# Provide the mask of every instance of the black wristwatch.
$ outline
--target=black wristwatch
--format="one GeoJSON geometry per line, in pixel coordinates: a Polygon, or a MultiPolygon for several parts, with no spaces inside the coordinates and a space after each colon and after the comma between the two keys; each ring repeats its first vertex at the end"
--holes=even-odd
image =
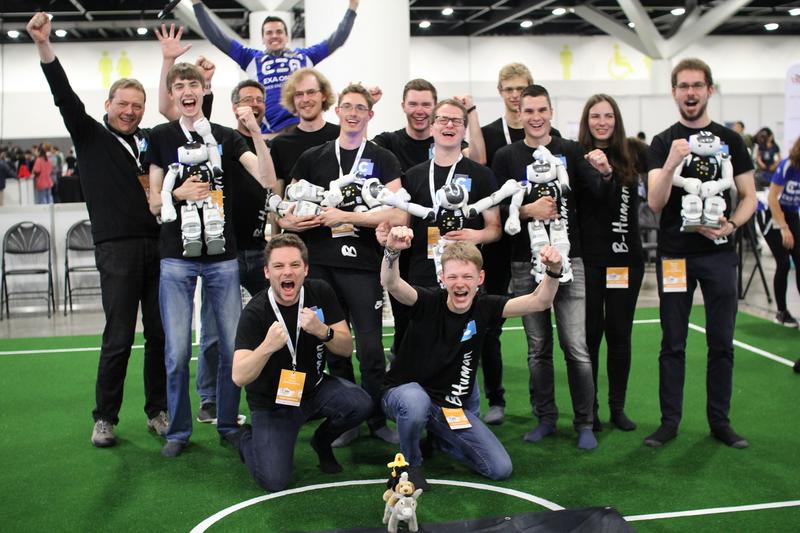
{"type": "Polygon", "coordinates": [[[561,279],[559,278],[561,277],[563,272],[563,267],[561,272],[556,273],[552,271],[548,268],[545,269],[545,274],[550,277],[557,279],[561,279]]]}
{"type": "Polygon", "coordinates": [[[333,340],[335,334],[334,330],[330,327],[328,327],[327,335],[321,340],[326,343],[332,340],[333,340]]]}

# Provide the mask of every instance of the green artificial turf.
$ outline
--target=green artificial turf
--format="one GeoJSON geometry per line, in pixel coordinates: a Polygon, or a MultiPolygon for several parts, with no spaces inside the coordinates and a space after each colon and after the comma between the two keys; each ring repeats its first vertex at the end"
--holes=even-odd
{"type": "MultiPolygon", "coordinates": [[[[800,500],[798,390],[800,378],[788,367],[737,347],[731,417],[734,428],[750,440],[749,450],[731,450],[710,438],[705,418],[705,340],[703,334],[690,329],[683,420],[678,438],[659,450],[642,446],[642,439],[658,426],[658,353],[661,333],[658,323],[635,325],[627,413],[640,427],[629,433],[609,428],[606,401],[605,357],[601,366],[599,394],[604,431],[598,434],[599,448],[590,452],[577,450],[562,354],[556,349],[557,399],[561,414],[556,435],[536,444],[524,443],[521,436],[534,425],[527,393],[528,374],[524,336],[518,320],[508,322],[503,338],[507,421],[494,430],[513,458],[515,472],[509,480],[496,483],[484,479],[438,453],[425,463],[428,478],[484,483],[530,493],[565,507],[613,506],[624,516],[800,500]]],[[[98,350],[0,356],[0,387],[3,409],[0,425],[3,499],[0,509],[0,531],[186,531],[226,507],[263,495],[231,449],[221,446],[214,427],[196,423],[191,446],[177,459],[164,459],[159,453],[163,441],[146,431],[142,387],[142,349],[134,349],[130,365],[116,448],[96,449],[90,443],[98,350]]],[[[211,531],[299,531],[345,527],[381,526],[383,485],[377,484],[320,489],[264,501],[223,518],[211,531]]],[[[320,473],[308,442],[316,422],[302,431],[295,454],[295,481],[291,488],[339,481],[384,479],[397,448],[364,436],[348,448],[335,451],[345,472],[333,476],[320,473]]],[[[543,511],[543,507],[509,495],[461,487],[438,485],[420,498],[418,515],[422,523],[543,511]]],[[[632,522],[638,531],[794,531],[800,520],[800,507],[632,522]]],[[[735,339],[794,361],[798,332],[740,313],[735,339]]],[[[0,340],[0,351],[98,347],[98,336],[0,340]]],[[[692,324],[704,325],[702,306],[693,309],[692,324]]],[[[657,309],[640,309],[638,320],[657,318],[657,309]]]]}

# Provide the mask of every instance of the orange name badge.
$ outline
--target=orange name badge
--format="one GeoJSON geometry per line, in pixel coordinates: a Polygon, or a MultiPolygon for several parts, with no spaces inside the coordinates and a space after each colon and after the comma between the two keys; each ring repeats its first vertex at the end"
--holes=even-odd
{"type": "Polygon", "coordinates": [[[332,238],[347,237],[352,237],[356,236],[355,232],[355,228],[353,224],[345,223],[331,228],[332,238]]]}
{"type": "Polygon", "coordinates": [[[664,293],[677,292],[687,292],[687,284],[686,259],[662,259],[662,280],[664,293]]]}
{"type": "Polygon", "coordinates": [[[138,175],[138,179],[140,183],[143,188],[147,198],[149,199],[150,193],[150,188],[149,175],[147,174],[141,174],[143,175],[138,175]]]}
{"type": "Polygon", "coordinates": [[[629,271],[628,267],[606,267],[606,288],[611,289],[627,289],[629,286],[629,271]]]}
{"type": "Polygon", "coordinates": [[[448,408],[442,407],[442,411],[449,426],[452,430],[465,429],[472,427],[462,408],[448,408]]]}
{"type": "Polygon", "coordinates": [[[219,190],[214,190],[208,192],[212,201],[219,207],[220,211],[220,215],[224,218],[223,195],[223,191],[218,189],[219,190]]]}
{"type": "Polygon", "coordinates": [[[427,229],[427,259],[434,259],[434,249],[437,245],[441,237],[438,227],[434,226],[429,226],[427,229]]]}
{"type": "Polygon", "coordinates": [[[304,383],[306,374],[303,372],[294,371],[282,368],[279,380],[275,403],[290,406],[299,406],[301,401],[304,383]]]}

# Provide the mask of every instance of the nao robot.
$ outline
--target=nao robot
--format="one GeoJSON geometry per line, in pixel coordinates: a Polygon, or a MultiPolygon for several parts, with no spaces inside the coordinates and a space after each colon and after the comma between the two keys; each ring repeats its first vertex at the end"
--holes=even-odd
{"type": "MultiPolygon", "coordinates": [[[[211,132],[210,125],[206,119],[201,119],[194,124],[196,130],[203,138],[205,145],[191,140],[178,148],[178,163],[170,163],[161,192],[162,199],[161,218],[163,222],[171,222],[177,219],[177,213],[172,201],[172,191],[178,181],[182,182],[193,176],[198,176],[202,182],[209,183],[212,190],[221,189],[219,179],[222,175],[221,160],[216,141],[211,132]]],[[[181,208],[181,228],[184,257],[197,257],[201,255],[204,242],[208,255],[218,255],[225,252],[224,223],[223,208],[210,195],[201,200],[188,200],[181,208]]]]}
{"type": "Polygon", "coordinates": [[[673,186],[681,187],[686,193],[682,198],[681,211],[682,221],[681,232],[690,232],[702,227],[717,229],[721,227],[720,219],[726,208],[726,202],[723,193],[729,189],[735,190],[735,182],[733,178],[733,170],[729,155],[721,150],[721,139],[709,131],[702,131],[689,137],[690,152],[676,169],[672,181],[673,186]]]}
{"type": "Polygon", "coordinates": [[[514,180],[509,180],[498,190],[473,204],[469,204],[469,194],[464,184],[457,181],[452,181],[436,191],[433,201],[434,206],[429,208],[416,203],[412,203],[406,191],[402,189],[397,194],[385,188],[381,190],[378,196],[378,201],[386,206],[398,208],[429,223],[436,223],[439,231],[440,237],[433,249],[433,258],[435,266],[437,279],[441,280],[442,269],[441,256],[446,245],[454,241],[446,239],[446,233],[463,229],[465,220],[477,217],[482,212],[498,204],[518,191],[521,186],[514,180]]]}
{"type": "MultiPolygon", "coordinates": [[[[513,196],[510,204],[508,220],[505,225],[506,234],[517,235],[521,229],[519,210],[525,199],[529,197],[529,203],[550,195],[555,199],[557,207],[561,205],[563,196],[570,191],[569,179],[566,169],[561,159],[556,157],[543,145],[533,152],[534,161],[526,167],[526,181],[513,196]]],[[[554,220],[542,220],[534,219],[528,222],[528,228],[533,266],[531,272],[537,283],[541,283],[544,277],[545,271],[539,256],[540,250],[549,243],[561,253],[563,268],[560,283],[566,284],[574,280],[569,257],[570,245],[568,233],[568,222],[566,218],[559,218],[554,220]]]]}

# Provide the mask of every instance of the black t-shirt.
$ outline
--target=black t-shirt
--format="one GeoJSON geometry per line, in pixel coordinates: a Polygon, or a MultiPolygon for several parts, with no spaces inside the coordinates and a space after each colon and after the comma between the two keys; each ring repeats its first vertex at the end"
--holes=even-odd
{"type": "MultiPolygon", "coordinates": [[[[560,215],[562,219],[566,218],[570,244],[569,257],[582,257],[582,251],[575,202],[575,196],[583,193],[582,189],[586,187],[599,188],[601,180],[600,174],[584,159],[584,151],[578,143],[554,136],[546,147],[555,157],[561,158],[569,176],[570,192],[558,198],[560,215]]],[[[527,146],[523,139],[499,150],[495,156],[492,168],[500,184],[509,179],[520,181],[526,180],[527,174],[526,168],[532,163],[535,149],[527,146]]],[[[521,220],[521,231],[512,238],[512,261],[531,261],[530,241],[527,226],[528,220],[521,220]]],[[[530,203],[547,193],[552,194],[553,186],[547,187],[536,186],[523,200],[523,205],[530,203]]]]}
{"type": "MultiPolygon", "coordinates": [[[[501,117],[481,128],[486,149],[487,161],[488,166],[492,165],[494,156],[499,149],[510,143],[506,139],[501,117]]],[[[519,141],[525,138],[524,128],[513,128],[509,126],[508,130],[511,143],[519,141]]],[[[552,137],[561,137],[560,131],[552,127],[550,133],[552,137]]]]}
{"type": "MultiPolygon", "coordinates": [[[[277,319],[268,298],[268,290],[263,290],[252,299],[243,310],[238,324],[235,345],[235,349],[254,350],[263,342],[270,327],[277,319]]],[[[272,355],[257,378],[245,387],[249,409],[271,409],[275,407],[275,398],[281,370],[292,368],[292,359],[288,347],[284,347],[272,355]]],[[[312,396],[317,385],[321,382],[328,350],[322,340],[301,330],[297,351],[297,370],[306,373],[301,403],[312,396]]],[[[321,314],[321,321],[329,326],[345,319],[335,293],[326,281],[307,278],[304,283],[304,307],[315,309],[321,314]]],[[[294,343],[296,333],[298,304],[288,307],[278,305],[286,325],[289,336],[294,343]]]]}
{"type": "Polygon", "coordinates": [[[406,333],[399,347],[391,369],[387,372],[384,383],[384,390],[410,382],[418,382],[437,405],[448,407],[463,407],[475,382],[481,348],[487,328],[500,325],[504,307],[509,297],[477,294],[470,309],[465,314],[456,314],[447,308],[447,291],[440,289],[415,288],[418,294],[417,302],[410,307],[410,319],[406,333]]]}
{"type": "MultiPolygon", "coordinates": [[[[411,217],[411,227],[415,236],[412,242],[410,256],[409,283],[429,287],[437,287],[434,259],[428,259],[428,251],[427,236],[429,227],[438,227],[438,221],[430,223],[416,217],[411,217]]],[[[452,178],[454,183],[463,182],[469,192],[469,204],[473,203],[492,194],[497,188],[494,176],[490,169],[467,158],[462,158],[457,164],[452,178]]],[[[430,162],[424,162],[409,169],[402,180],[403,186],[411,197],[411,202],[427,207],[432,207],[429,179],[430,162]]],[[[434,192],[444,186],[450,167],[434,166],[434,192]]],[[[484,225],[483,215],[479,214],[476,218],[465,219],[463,228],[482,229],[484,225]]],[[[443,237],[445,232],[440,227],[440,233],[443,237]]]]}
{"type": "MultiPolygon", "coordinates": [[[[334,237],[331,228],[323,226],[299,233],[309,249],[309,264],[372,271],[378,271],[380,256],[373,228],[356,227],[354,235],[334,237]]],[[[302,154],[291,173],[293,179],[304,179],[311,183],[328,189],[331,182],[339,177],[340,167],[335,154],[335,142],[331,141],[320,146],[309,149],[302,154]]],[[[375,177],[385,185],[401,176],[400,164],[392,153],[368,141],[359,163],[359,170],[366,179],[375,177]]],[[[341,149],[341,170],[343,174],[348,174],[352,168],[358,149],[349,150],[341,149]]],[[[355,203],[347,205],[347,197],[354,192],[356,202],[362,203],[359,184],[351,194],[342,189],[346,201],[338,209],[354,211],[355,203]]]]}
{"type": "MultiPolygon", "coordinates": [[[[666,257],[681,257],[735,249],[733,239],[727,239],[719,244],[695,232],[681,233],[680,228],[682,224],[681,205],[685,191],[680,187],[672,186],[669,199],[661,214],[658,242],[658,255],[666,257]]],[[[740,175],[753,169],[753,164],[741,136],[732,130],[712,121],[707,127],[696,129],[687,127],[679,122],[673,125],[653,138],[648,154],[648,170],[663,168],[673,141],[677,139],[688,139],[692,135],[702,131],[709,131],[720,138],[723,148],[727,147],[733,169],[733,176],[740,175]]],[[[722,193],[726,203],[724,217],[729,217],[731,210],[731,189],[722,193]]],[[[709,177],[702,175],[690,175],[688,167],[681,172],[684,177],[695,177],[707,182],[709,177]]]]}
{"type": "Polygon", "coordinates": [[[291,172],[295,164],[302,153],[311,148],[336,139],[339,135],[340,130],[339,126],[326,121],[321,129],[311,132],[306,132],[294,126],[288,131],[272,139],[270,143],[271,154],[278,179],[283,180],[286,185],[292,180],[291,172]]]}
{"type": "MultiPolygon", "coordinates": [[[[238,177],[229,183],[233,192],[233,213],[234,231],[238,250],[263,250],[265,245],[264,236],[264,229],[267,217],[266,200],[266,189],[243,167],[239,161],[234,161],[232,166],[238,177]]],[[[245,136],[236,130],[236,134],[242,137],[251,152],[255,153],[255,146],[252,137],[245,136]]]]}
{"type": "Polygon", "coordinates": [[[373,140],[374,143],[390,151],[396,156],[400,163],[402,170],[405,171],[414,166],[431,158],[431,150],[434,144],[433,136],[423,140],[418,140],[410,137],[404,128],[395,131],[382,133],[376,136],[373,140]]]}
{"type": "MultiPolygon", "coordinates": [[[[588,265],[603,266],[626,266],[641,265],[643,261],[642,249],[638,218],[640,199],[638,192],[638,174],[633,177],[633,183],[629,185],[621,185],[619,175],[615,173],[609,182],[602,182],[597,190],[601,195],[596,195],[594,189],[584,188],[576,200],[584,263],[588,265]]],[[[644,166],[637,162],[634,168],[638,169],[644,166]]]]}
{"type": "MultiPolygon", "coordinates": [[[[190,258],[195,261],[212,262],[234,259],[236,255],[236,245],[231,214],[233,203],[234,187],[226,187],[235,180],[242,178],[237,173],[235,165],[243,154],[249,150],[243,138],[232,129],[212,123],[211,128],[221,154],[223,176],[211,180],[210,190],[223,190],[223,195],[225,252],[218,255],[207,256],[204,244],[202,256],[190,258]]],[[[174,121],[152,128],[150,140],[150,150],[148,150],[148,163],[157,165],[167,173],[169,165],[178,161],[178,148],[188,142],[178,121],[174,121]]],[[[181,207],[187,203],[183,201],[174,203],[178,215],[176,221],[161,225],[160,242],[161,258],[173,258],[184,259],[181,232],[181,207]]],[[[195,132],[191,132],[193,139],[201,144],[203,139],[195,132]]],[[[173,190],[181,186],[185,178],[178,178],[175,183],[173,190]]]]}

